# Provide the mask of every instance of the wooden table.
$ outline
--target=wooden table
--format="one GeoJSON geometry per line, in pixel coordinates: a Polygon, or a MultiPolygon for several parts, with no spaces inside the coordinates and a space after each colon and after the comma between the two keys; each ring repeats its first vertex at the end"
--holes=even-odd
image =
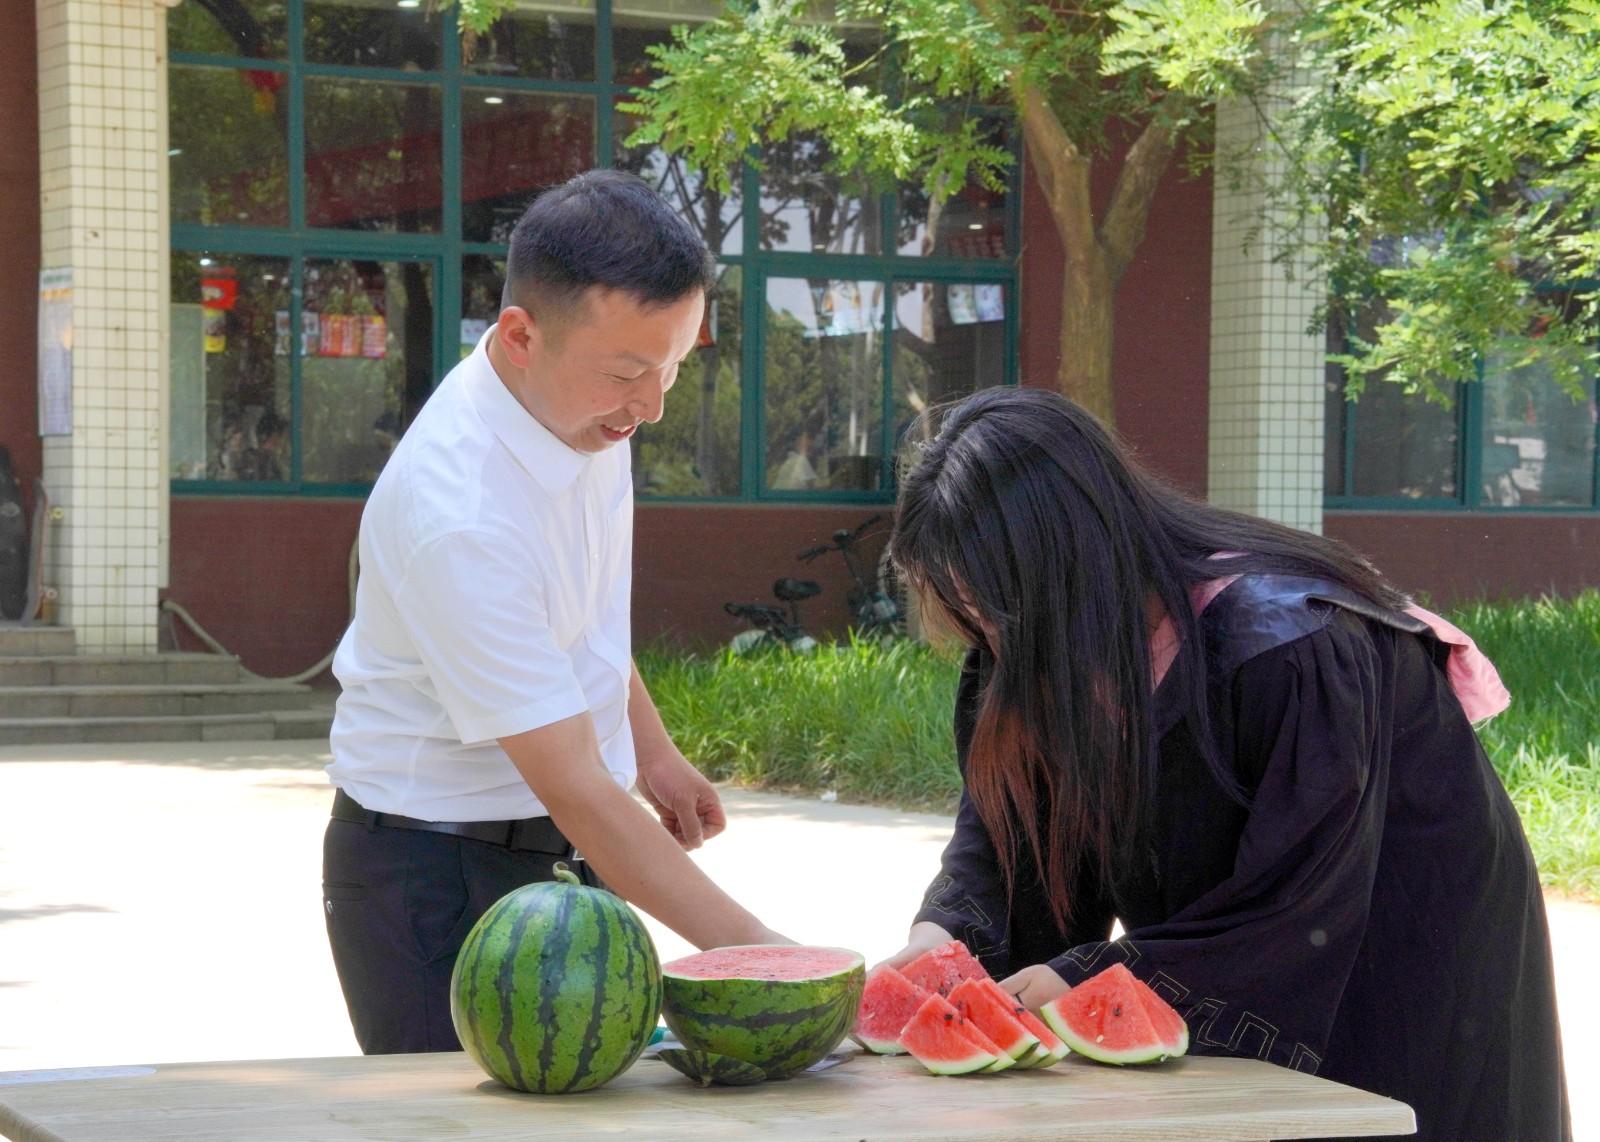
{"type": "Polygon", "coordinates": [[[106,1069],[116,1074],[52,1081],[17,1082],[19,1075],[0,1075],[0,1134],[14,1142],[410,1142],[423,1139],[530,1140],[637,1138],[661,1142],[879,1140],[978,1142],[1074,1139],[1207,1142],[1412,1133],[1414,1115],[1404,1104],[1252,1060],[1185,1058],[1146,1068],[1116,1068],[1069,1060],[1050,1070],[955,1078],[932,1077],[913,1060],[859,1055],[825,1071],[746,1088],[698,1088],[656,1059],[641,1060],[629,1072],[594,1092],[544,1097],[516,1093],[487,1079],[464,1053],[204,1063],[106,1069]]]}

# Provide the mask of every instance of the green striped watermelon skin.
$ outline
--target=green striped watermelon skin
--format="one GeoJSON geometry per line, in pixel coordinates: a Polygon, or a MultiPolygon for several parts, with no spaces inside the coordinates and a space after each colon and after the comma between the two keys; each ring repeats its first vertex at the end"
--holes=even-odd
{"type": "Polygon", "coordinates": [[[543,1094],[574,1093],[598,1087],[629,1068],[643,1051],[658,1020],[662,997],[659,960],[649,933],[627,904],[609,892],[578,885],[575,877],[569,882],[539,883],[517,889],[492,905],[470,932],[458,954],[451,980],[451,1014],[463,1047],[490,1076],[514,1089],[543,1094]]]}
{"type": "Polygon", "coordinates": [[[791,1077],[822,1059],[843,1039],[852,1026],[860,1002],[865,978],[864,960],[858,953],[848,953],[850,959],[843,969],[808,979],[705,979],[674,976],[671,964],[664,973],[663,1014],[668,1027],[683,1046],[751,1063],[774,1079],[791,1077]]]}

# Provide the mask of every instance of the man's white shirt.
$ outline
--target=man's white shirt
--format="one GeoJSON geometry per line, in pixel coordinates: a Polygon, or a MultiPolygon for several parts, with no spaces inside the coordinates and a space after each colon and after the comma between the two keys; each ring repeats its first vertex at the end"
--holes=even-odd
{"type": "Polygon", "coordinates": [[[485,352],[491,331],[433,393],[384,468],[362,515],[356,612],[332,668],[342,687],[332,732],[331,780],[367,809],[441,821],[500,820],[546,814],[496,740],[589,711],[593,719],[603,762],[621,787],[631,786],[637,769],[626,707],[631,664],[629,616],[633,510],[629,447],[624,443],[593,455],[566,446],[522,407],[500,381],[485,352]]]}

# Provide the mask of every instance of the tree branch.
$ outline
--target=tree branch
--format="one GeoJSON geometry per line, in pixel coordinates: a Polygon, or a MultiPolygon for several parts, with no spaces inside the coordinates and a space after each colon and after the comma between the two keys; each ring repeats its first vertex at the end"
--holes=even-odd
{"type": "Polygon", "coordinates": [[[1091,251],[1096,240],[1090,193],[1090,163],[1068,136],[1060,121],[1037,87],[1027,86],[1021,92],[1023,127],[1028,153],[1035,160],[1042,188],[1050,204],[1067,258],[1080,261],[1091,251]]]}
{"type": "Polygon", "coordinates": [[[1160,181],[1167,169],[1176,147],[1177,137],[1169,119],[1163,114],[1181,98],[1175,93],[1168,95],[1126,155],[1097,237],[1109,257],[1113,280],[1118,280],[1143,239],[1151,207],[1160,181]]]}

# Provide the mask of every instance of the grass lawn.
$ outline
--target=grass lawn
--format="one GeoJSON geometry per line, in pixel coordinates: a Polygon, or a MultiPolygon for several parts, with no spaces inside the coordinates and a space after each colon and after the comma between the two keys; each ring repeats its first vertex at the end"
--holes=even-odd
{"type": "MultiPolygon", "coordinates": [[[[944,812],[952,812],[959,792],[950,726],[957,661],[925,647],[903,642],[886,647],[866,644],[823,649],[809,658],[773,652],[744,658],[640,652],[639,666],[677,744],[711,776],[757,787],[811,793],[833,790],[842,800],[944,812]]],[[[1493,658],[1513,696],[1513,706],[1481,730],[1481,737],[1520,812],[1547,885],[1572,895],[1600,899],[1600,592],[1592,591],[1571,600],[1469,605],[1448,613],[1493,658]]]]}

